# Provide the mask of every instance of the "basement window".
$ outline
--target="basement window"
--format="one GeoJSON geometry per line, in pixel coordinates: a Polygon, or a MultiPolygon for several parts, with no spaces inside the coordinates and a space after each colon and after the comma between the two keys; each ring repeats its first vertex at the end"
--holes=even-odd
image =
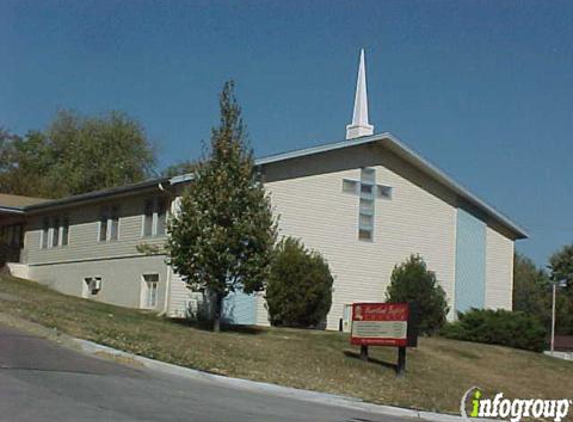
{"type": "Polygon", "coordinates": [[[155,273],[150,273],[148,274],[143,274],[142,279],[143,279],[142,292],[142,308],[153,309],[157,307],[158,300],[158,296],[159,274],[155,273]]]}

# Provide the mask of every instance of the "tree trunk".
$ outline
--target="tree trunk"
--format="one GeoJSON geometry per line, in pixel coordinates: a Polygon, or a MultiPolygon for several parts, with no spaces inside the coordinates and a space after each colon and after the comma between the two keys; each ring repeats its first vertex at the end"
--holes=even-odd
{"type": "Polygon", "coordinates": [[[213,331],[218,333],[219,331],[220,333],[220,328],[222,313],[222,308],[223,298],[221,294],[217,293],[215,294],[214,307],[214,312],[213,331]]]}

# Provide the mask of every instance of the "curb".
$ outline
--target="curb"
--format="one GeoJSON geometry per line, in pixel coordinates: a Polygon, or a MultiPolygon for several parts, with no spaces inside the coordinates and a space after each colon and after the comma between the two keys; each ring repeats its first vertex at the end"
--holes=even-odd
{"type": "Polygon", "coordinates": [[[459,416],[429,412],[384,405],[380,405],[364,402],[360,399],[345,396],[299,389],[262,382],[224,376],[209,373],[164,362],[122,351],[83,339],[69,338],[76,345],[85,353],[98,356],[113,356],[136,362],[147,369],[169,375],[195,380],[208,381],[229,387],[260,393],[272,394],[317,403],[331,405],[359,411],[374,413],[387,416],[400,417],[405,417],[435,422],[458,422],[467,420],[459,416]]]}
{"type": "MultiPolygon", "coordinates": [[[[213,374],[152,359],[116,349],[90,341],[73,337],[37,323],[29,321],[17,316],[7,314],[0,311],[0,322],[58,343],[65,347],[74,349],[101,359],[117,357],[119,362],[126,362],[142,366],[146,369],[169,375],[195,380],[212,382],[223,386],[255,392],[283,396],[305,401],[335,406],[353,410],[373,413],[378,415],[418,419],[423,421],[438,422],[472,422],[459,416],[390,406],[367,403],[358,398],[340,395],[318,392],[282,386],[274,384],[213,374]]],[[[479,422],[499,422],[501,421],[479,418],[479,422]]]]}

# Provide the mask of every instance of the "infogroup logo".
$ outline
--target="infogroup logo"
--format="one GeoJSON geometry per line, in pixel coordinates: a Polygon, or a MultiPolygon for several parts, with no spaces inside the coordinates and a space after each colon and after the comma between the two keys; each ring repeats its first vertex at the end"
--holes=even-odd
{"type": "Polygon", "coordinates": [[[538,399],[510,399],[504,398],[504,393],[497,393],[492,400],[483,397],[483,393],[479,387],[472,387],[463,396],[461,402],[460,411],[463,418],[468,421],[477,421],[482,418],[499,418],[513,422],[519,422],[525,418],[533,418],[537,419],[542,418],[556,422],[562,421],[568,414],[570,409],[573,405],[573,401],[569,399],[546,400],[538,399]]]}

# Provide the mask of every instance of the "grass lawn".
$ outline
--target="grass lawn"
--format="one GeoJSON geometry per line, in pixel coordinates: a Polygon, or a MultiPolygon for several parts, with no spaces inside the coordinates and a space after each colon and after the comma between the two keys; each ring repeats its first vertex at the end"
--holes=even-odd
{"type": "Polygon", "coordinates": [[[363,362],[356,358],[359,349],[349,346],[348,334],[307,330],[264,328],[237,328],[216,334],[182,323],[160,318],[141,311],[127,309],[63,295],[32,282],[1,276],[0,281],[0,311],[51,327],[68,334],[153,358],[215,373],[290,386],[358,397],[371,402],[428,410],[458,413],[461,396],[469,388],[477,384],[488,393],[503,392],[507,397],[526,398],[562,398],[573,391],[573,363],[550,358],[534,353],[495,346],[456,341],[439,338],[422,338],[417,349],[408,351],[408,372],[404,378],[396,378],[393,368],[383,364],[396,362],[396,350],[392,348],[371,348],[372,362],[363,362]]]}

